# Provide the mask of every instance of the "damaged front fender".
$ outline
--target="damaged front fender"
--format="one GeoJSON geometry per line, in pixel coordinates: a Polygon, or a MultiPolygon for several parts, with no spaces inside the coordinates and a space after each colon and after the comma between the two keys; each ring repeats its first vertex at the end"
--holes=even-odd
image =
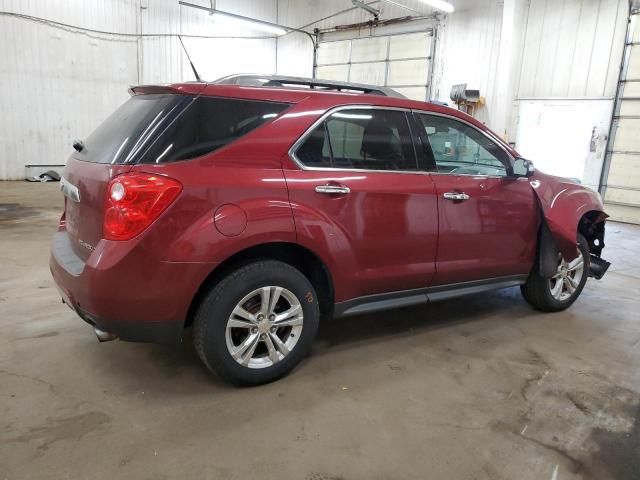
{"type": "MultiPolygon", "coordinates": [[[[599,194],[588,188],[569,180],[545,174],[537,171],[529,180],[538,198],[546,224],[558,250],[562,254],[566,261],[571,261],[577,257],[577,236],[580,230],[580,223],[586,214],[590,214],[589,222],[593,224],[601,223],[608,217],[604,212],[604,208],[599,194]]],[[[595,253],[593,247],[597,247],[598,256],[604,244],[601,238],[597,245],[590,245],[591,252],[595,253]]]]}

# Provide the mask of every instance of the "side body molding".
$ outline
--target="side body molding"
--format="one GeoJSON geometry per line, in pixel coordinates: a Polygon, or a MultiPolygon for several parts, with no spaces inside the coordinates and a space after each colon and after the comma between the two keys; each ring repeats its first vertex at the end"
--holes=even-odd
{"type": "Polygon", "coordinates": [[[540,203],[543,216],[550,233],[558,249],[567,261],[571,261],[577,257],[576,245],[579,221],[587,213],[593,211],[602,212],[604,215],[603,219],[607,217],[601,200],[598,194],[590,189],[566,179],[551,176],[538,171],[529,179],[530,183],[536,194],[540,203]]]}

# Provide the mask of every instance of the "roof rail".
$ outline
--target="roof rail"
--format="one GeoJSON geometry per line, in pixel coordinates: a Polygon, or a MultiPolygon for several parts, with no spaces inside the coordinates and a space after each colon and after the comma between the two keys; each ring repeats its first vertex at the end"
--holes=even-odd
{"type": "Polygon", "coordinates": [[[302,86],[319,90],[330,90],[350,92],[357,92],[368,94],[405,98],[402,94],[390,88],[356,83],[335,81],[331,80],[323,80],[301,77],[273,75],[245,74],[236,74],[220,78],[213,82],[215,84],[228,84],[246,86],[280,87],[293,86],[302,86]]]}

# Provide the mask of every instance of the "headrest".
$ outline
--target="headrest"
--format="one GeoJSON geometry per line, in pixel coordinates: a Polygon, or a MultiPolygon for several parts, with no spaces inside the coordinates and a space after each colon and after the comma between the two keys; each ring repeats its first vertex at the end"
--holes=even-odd
{"type": "Polygon", "coordinates": [[[374,116],[369,122],[364,130],[361,150],[364,155],[376,157],[381,154],[388,154],[394,150],[391,147],[393,136],[393,130],[379,117],[374,116]]]}

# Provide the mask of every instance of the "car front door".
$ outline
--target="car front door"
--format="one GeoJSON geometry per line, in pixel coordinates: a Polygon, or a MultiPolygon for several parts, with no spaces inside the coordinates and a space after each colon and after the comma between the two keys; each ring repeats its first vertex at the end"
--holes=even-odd
{"type": "Polygon", "coordinates": [[[439,218],[439,236],[436,260],[436,273],[432,285],[443,285],[469,281],[529,274],[535,258],[539,217],[535,194],[527,178],[516,178],[512,173],[512,161],[508,153],[485,133],[470,124],[448,116],[431,113],[415,113],[425,153],[429,164],[437,195],[439,218]]]}
{"type": "Polygon", "coordinates": [[[433,280],[438,226],[435,187],[430,175],[418,169],[409,123],[410,113],[402,110],[365,107],[349,107],[336,110],[326,116],[293,147],[291,157],[297,165],[285,166],[285,174],[299,242],[321,255],[330,268],[335,286],[335,301],[341,301],[372,294],[426,287],[433,280]]]}

